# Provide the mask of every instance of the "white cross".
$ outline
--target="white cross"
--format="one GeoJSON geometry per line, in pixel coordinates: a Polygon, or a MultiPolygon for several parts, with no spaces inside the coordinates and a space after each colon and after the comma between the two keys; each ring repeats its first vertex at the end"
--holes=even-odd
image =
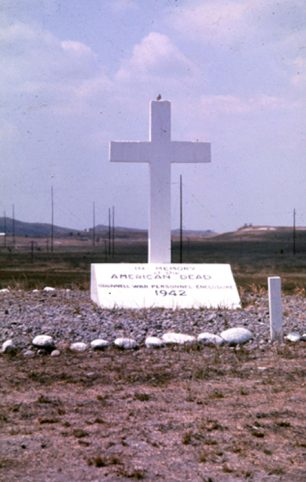
{"type": "Polygon", "coordinates": [[[171,141],[171,103],[167,101],[152,101],[150,115],[150,142],[128,141],[110,142],[110,161],[117,162],[148,162],[150,169],[150,201],[149,232],[148,263],[171,263],[171,163],[198,163],[211,161],[210,144],[202,142],[189,142],[171,141]]]}

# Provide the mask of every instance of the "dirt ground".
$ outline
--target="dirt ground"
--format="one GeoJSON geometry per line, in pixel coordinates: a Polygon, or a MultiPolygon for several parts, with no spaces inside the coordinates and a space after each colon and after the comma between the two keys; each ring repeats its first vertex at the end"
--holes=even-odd
{"type": "Polygon", "coordinates": [[[284,481],[297,482],[306,480],[306,428],[305,343],[271,346],[263,351],[245,348],[176,347],[152,351],[147,349],[120,352],[113,348],[101,353],[75,354],[64,352],[57,358],[42,355],[31,358],[4,355],[0,357],[1,382],[0,417],[0,481],[54,481],[58,482],[147,480],[152,481],[284,481]]]}

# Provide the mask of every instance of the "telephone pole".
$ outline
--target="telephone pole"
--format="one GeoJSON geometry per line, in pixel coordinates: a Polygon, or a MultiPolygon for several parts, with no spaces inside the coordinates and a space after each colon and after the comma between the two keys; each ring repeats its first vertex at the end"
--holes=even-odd
{"type": "Polygon", "coordinates": [[[51,253],[53,253],[54,247],[54,199],[53,186],[51,186],[51,253]]]}
{"type": "Polygon", "coordinates": [[[111,208],[109,208],[108,211],[108,255],[111,256],[112,251],[111,247],[112,243],[112,233],[111,216],[111,208]]]}
{"type": "Polygon", "coordinates": [[[96,237],[96,229],[95,225],[96,227],[95,214],[95,202],[93,202],[93,222],[92,239],[92,244],[93,248],[95,247],[96,237]]]}
{"type": "Polygon", "coordinates": [[[296,210],[294,207],[293,212],[293,255],[297,254],[296,253],[296,210]]]}
{"type": "Polygon", "coordinates": [[[115,253],[115,208],[116,207],[112,206],[112,229],[111,227],[112,235],[112,257],[114,257],[115,253]]]}
{"type": "Polygon", "coordinates": [[[12,208],[12,242],[14,248],[16,243],[15,230],[15,206],[13,203],[12,208]]]}
{"type": "Polygon", "coordinates": [[[7,243],[7,226],[6,211],[4,211],[4,247],[6,247],[7,243]]]}

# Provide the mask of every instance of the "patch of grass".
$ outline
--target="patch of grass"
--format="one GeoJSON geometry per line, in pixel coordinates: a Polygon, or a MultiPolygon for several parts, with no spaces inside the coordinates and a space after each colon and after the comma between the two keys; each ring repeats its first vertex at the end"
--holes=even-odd
{"type": "Polygon", "coordinates": [[[86,430],[82,429],[74,429],[72,433],[74,437],[78,438],[82,438],[86,437],[90,435],[86,430]]]}
{"type": "Polygon", "coordinates": [[[105,424],[105,420],[102,419],[102,418],[96,417],[98,418],[95,418],[93,423],[100,424],[105,424]]]}
{"type": "Polygon", "coordinates": [[[109,399],[108,395],[102,395],[98,394],[96,397],[97,400],[104,406],[108,404],[108,399],[109,399]]]}
{"type": "Polygon", "coordinates": [[[264,438],[265,436],[265,435],[264,431],[258,429],[254,429],[250,431],[251,435],[258,438],[264,438]]]}
{"type": "Polygon", "coordinates": [[[56,407],[62,406],[62,402],[60,399],[56,398],[52,398],[43,394],[41,395],[40,395],[36,401],[37,403],[42,404],[49,404],[56,407]]]}
{"type": "Polygon", "coordinates": [[[138,480],[143,480],[145,477],[145,472],[143,469],[135,468],[124,468],[119,471],[118,470],[118,475],[128,478],[138,480]]]}
{"type": "Polygon", "coordinates": [[[184,433],[182,437],[182,443],[185,445],[189,445],[191,443],[192,439],[192,431],[188,431],[184,433]]]}
{"type": "Polygon", "coordinates": [[[204,463],[204,464],[208,462],[208,456],[206,452],[202,451],[201,451],[199,455],[199,463],[204,463]]]}
{"type": "Polygon", "coordinates": [[[121,463],[119,457],[115,455],[99,455],[88,459],[87,462],[88,465],[98,467],[98,468],[111,466],[113,465],[117,465],[121,463]]]}
{"type": "Polygon", "coordinates": [[[209,398],[212,399],[223,399],[224,397],[224,395],[220,390],[216,389],[214,391],[209,394],[209,398]]]}
{"type": "Polygon", "coordinates": [[[206,436],[205,432],[196,431],[188,430],[183,434],[182,439],[182,443],[185,445],[191,445],[195,446],[200,444],[203,445],[203,444],[209,446],[217,446],[218,442],[215,440],[206,436]]]}
{"type": "Polygon", "coordinates": [[[59,419],[55,418],[48,417],[38,418],[40,424],[54,424],[59,423],[59,419]]]}
{"type": "Polygon", "coordinates": [[[269,449],[264,449],[263,451],[265,455],[272,456],[273,452],[269,449]]]}
{"type": "Polygon", "coordinates": [[[276,422],[276,424],[278,427],[282,427],[287,428],[291,426],[291,423],[287,421],[278,421],[280,422],[276,422]]]}
{"type": "Polygon", "coordinates": [[[211,438],[205,438],[204,442],[206,446],[207,445],[211,446],[215,445],[218,445],[218,442],[215,440],[211,438]]]}
{"type": "Polygon", "coordinates": [[[33,381],[41,384],[45,384],[48,383],[48,379],[45,375],[44,373],[32,371],[32,372],[29,373],[29,378],[33,381]]]}
{"type": "Polygon", "coordinates": [[[234,471],[235,470],[231,468],[228,464],[224,464],[222,468],[223,472],[226,473],[233,473],[234,471]]]}
{"type": "Polygon", "coordinates": [[[204,368],[199,368],[194,370],[192,377],[195,380],[203,380],[214,379],[219,376],[222,377],[225,373],[225,369],[221,369],[210,367],[206,367],[204,368]]]}
{"type": "Polygon", "coordinates": [[[151,397],[150,396],[149,394],[142,392],[135,392],[134,397],[134,399],[140,401],[144,402],[149,401],[151,397]]]}
{"type": "Polygon", "coordinates": [[[285,474],[286,473],[284,468],[279,466],[280,467],[273,467],[273,468],[269,470],[268,475],[274,475],[281,476],[285,474]]]}
{"type": "Polygon", "coordinates": [[[245,396],[249,395],[249,391],[245,388],[243,387],[242,386],[239,390],[240,395],[245,396]]]}
{"type": "Polygon", "coordinates": [[[1,422],[3,423],[7,423],[9,420],[7,416],[3,413],[0,413],[0,424],[1,422]]]}
{"type": "Polygon", "coordinates": [[[0,458],[0,469],[8,468],[16,466],[16,459],[10,458],[12,459],[7,458],[3,457],[5,458],[0,458]]]}
{"type": "Polygon", "coordinates": [[[10,409],[11,411],[15,413],[20,411],[21,404],[14,404],[10,409]]]}
{"type": "Polygon", "coordinates": [[[40,395],[37,400],[37,403],[51,404],[52,402],[51,398],[48,397],[44,395],[40,395]]]}
{"type": "Polygon", "coordinates": [[[207,419],[209,420],[202,421],[201,425],[202,426],[200,427],[209,432],[217,430],[223,430],[224,428],[217,420],[211,419],[207,419]]]}

